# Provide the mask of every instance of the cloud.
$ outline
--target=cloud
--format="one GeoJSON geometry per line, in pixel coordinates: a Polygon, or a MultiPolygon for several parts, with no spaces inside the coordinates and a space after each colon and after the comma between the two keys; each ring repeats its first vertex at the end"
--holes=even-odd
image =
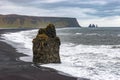
{"type": "Polygon", "coordinates": [[[81,20],[79,20],[79,22],[82,26],[87,27],[89,24],[98,24],[99,27],[120,27],[120,16],[109,16],[111,17],[98,18],[89,19],[85,20],[87,19],[81,20]],[[86,25],[87,23],[88,25],[86,25]]]}
{"type": "MultiPolygon", "coordinates": [[[[5,1],[0,1],[0,3],[4,3],[6,4],[1,4],[0,11],[0,13],[5,14],[9,13],[10,14],[14,13],[15,14],[25,14],[23,15],[27,14],[25,15],[30,15],[30,14],[34,16],[56,16],[63,17],[61,16],[68,17],[76,17],[80,16],[82,18],[86,18],[88,17],[88,13],[96,13],[97,11],[95,9],[87,8],[71,7],[69,7],[63,6],[52,9],[41,8],[37,7],[29,6],[23,6],[15,4],[11,2],[10,1],[10,0],[9,1],[3,0],[5,1]],[[73,10],[75,11],[72,11],[73,10]]],[[[51,0],[52,2],[56,2],[56,0],[51,0]]],[[[14,0],[18,2],[21,1],[19,0],[14,0]]],[[[50,0],[46,0],[44,1],[48,1],[50,0]]],[[[25,1],[29,1],[27,0],[25,0],[25,1]]],[[[22,2],[23,0],[21,0],[22,2]]],[[[61,0],[57,0],[59,1],[61,0]]]]}
{"type": "Polygon", "coordinates": [[[33,3],[56,3],[65,1],[67,0],[37,0],[33,3]]]}
{"type": "Polygon", "coordinates": [[[19,14],[24,15],[41,16],[50,16],[67,17],[74,17],[78,19],[81,25],[86,26],[90,24],[91,23],[96,23],[101,26],[111,26],[115,25],[116,26],[120,26],[120,23],[119,25],[118,21],[120,22],[119,18],[120,10],[120,1],[118,0],[108,0],[110,1],[104,0],[72,0],[0,0],[0,14],[19,14]]]}
{"type": "Polygon", "coordinates": [[[7,1],[15,3],[22,3],[26,2],[29,3],[38,3],[36,2],[41,3],[55,3],[65,1],[67,0],[7,0],[7,1]]]}
{"type": "Polygon", "coordinates": [[[77,17],[75,18],[80,17],[81,19],[84,18],[89,18],[88,12],[89,13],[96,13],[97,11],[93,9],[88,8],[84,8],[83,10],[83,8],[73,7],[62,7],[50,10],[46,9],[44,9],[33,7],[26,7],[28,6],[24,7],[15,5],[8,5],[10,6],[5,6],[4,8],[4,6],[0,8],[1,13],[5,14],[10,13],[10,14],[14,13],[19,14],[29,15],[38,16],[51,16],[66,17],[77,17]],[[75,11],[72,11],[73,10],[75,11]]]}
{"type": "MultiPolygon", "coordinates": [[[[98,0],[100,1],[96,0],[83,0],[85,1],[81,0],[76,0],[77,2],[77,4],[81,4],[90,5],[106,5],[108,2],[104,0],[98,0]]],[[[73,1],[72,0],[72,2],[73,2],[73,1]]]]}

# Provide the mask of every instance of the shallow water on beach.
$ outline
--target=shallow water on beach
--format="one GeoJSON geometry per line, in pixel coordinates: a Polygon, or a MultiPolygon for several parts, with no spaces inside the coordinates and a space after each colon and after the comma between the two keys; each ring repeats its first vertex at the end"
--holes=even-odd
{"type": "MultiPolygon", "coordinates": [[[[60,28],[58,29],[57,30],[57,34],[60,38],[62,43],[60,47],[60,55],[62,63],[60,64],[46,64],[41,66],[43,66],[53,68],[59,71],[61,71],[69,74],[76,77],[81,77],[88,78],[92,80],[119,80],[120,78],[120,28],[60,28]]],[[[24,61],[31,62],[32,62],[32,40],[36,35],[38,30],[30,30],[28,31],[24,31],[13,33],[7,33],[2,35],[2,38],[6,39],[5,41],[10,44],[16,47],[17,51],[29,55],[28,57],[21,57],[20,59],[24,61]]]]}

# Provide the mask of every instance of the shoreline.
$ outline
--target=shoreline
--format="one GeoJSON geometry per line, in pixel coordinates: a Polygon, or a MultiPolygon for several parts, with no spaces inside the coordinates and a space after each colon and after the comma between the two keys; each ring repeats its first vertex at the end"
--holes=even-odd
{"type": "MultiPolygon", "coordinates": [[[[10,45],[2,41],[0,41],[0,61],[1,59],[0,65],[1,63],[0,68],[0,80],[17,80],[15,79],[20,80],[42,80],[40,79],[45,80],[87,80],[89,79],[79,78],[79,79],[74,77],[65,75],[64,73],[63,75],[61,71],[59,74],[59,71],[49,68],[38,66],[40,67],[35,66],[34,64],[35,63],[30,62],[26,62],[19,60],[19,57],[26,56],[26,55],[22,53],[18,53],[15,48],[14,48],[10,45]],[[34,66],[32,66],[33,64],[34,66]]],[[[32,29],[0,29],[0,37],[2,33],[3,34],[7,32],[16,32],[26,30],[34,30],[32,29]]],[[[0,38],[0,40],[5,40],[1,38],[0,38]]]]}

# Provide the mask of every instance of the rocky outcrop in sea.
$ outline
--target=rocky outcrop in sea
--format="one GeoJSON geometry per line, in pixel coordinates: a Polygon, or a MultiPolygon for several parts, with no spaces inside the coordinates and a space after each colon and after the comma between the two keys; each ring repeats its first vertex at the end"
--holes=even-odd
{"type": "Polygon", "coordinates": [[[96,24],[97,25],[93,24],[89,24],[89,26],[87,27],[92,28],[97,28],[99,26],[96,24]]]}
{"type": "Polygon", "coordinates": [[[33,62],[38,63],[60,63],[61,61],[60,60],[59,51],[60,45],[60,41],[59,37],[56,36],[56,32],[55,27],[53,24],[49,24],[46,28],[40,28],[36,37],[36,38],[33,39],[33,62]]]}

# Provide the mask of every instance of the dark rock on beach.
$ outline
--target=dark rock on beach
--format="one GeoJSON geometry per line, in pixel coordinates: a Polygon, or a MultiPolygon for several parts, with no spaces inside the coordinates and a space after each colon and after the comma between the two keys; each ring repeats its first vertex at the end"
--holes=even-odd
{"type": "Polygon", "coordinates": [[[33,62],[38,63],[60,63],[59,49],[60,47],[60,41],[59,37],[56,36],[56,32],[55,27],[53,24],[49,24],[46,28],[40,28],[36,37],[36,38],[33,39],[33,62]]]}

